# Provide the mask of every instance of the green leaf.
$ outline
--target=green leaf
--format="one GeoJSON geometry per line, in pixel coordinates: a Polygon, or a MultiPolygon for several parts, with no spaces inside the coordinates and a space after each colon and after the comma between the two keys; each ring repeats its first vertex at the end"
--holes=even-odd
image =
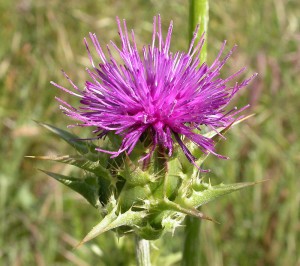
{"type": "Polygon", "coordinates": [[[216,186],[212,186],[209,184],[204,184],[202,183],[197,189],[193,190],[191,196],[189,197],[181,197],[177,199],[176,200],[176,204],[177,203],[182,206],[186,206],[186,208],[190,208],[192,207],[197,208],[217,198],[222,196],[247,187],[252,186],[260,182],[246,182],[244,183],[238,183],[226,185],[222,184],[216,186]]]}
{"type": "Polygon", "coordinates": [[[129,185],[135,186],[144,185],[151,181],[154,182],[155,180],[155,176],[147,171],[143,171],[140,167],[135,165],[129,158],[130,157],[125,157],[123,166],[118,169],[118,175],[119,175],[125,179],[129,185]]]}
{"type": "MultiPolygon", "coordinates": [[[[39,122],[35,122],[47,129],[61,138],[69,144],[74,148],[81,154],[88,158],[89,160],[94,161],[101,161],[101,163],[105,168],[107,163],[107,159],[109,156],[108,154],[102,153],[95,150],[98,147],[95,145],[90,141],[81,141],[79,136],[73,134],[69,132],[48,124],[39,122]]],[[[104,149],[106,149],[105,146],[104,149]]]]}
{"type": "Polygon", "coordinates": [[[95,162],[91,161],[87,158],[85,156],[79,155],[65,155],[61,156],[28,156],[26,157],[35,159],[44,160],[49,160],[63,163],[76,166],[77,167],[89,172],[94,173],[97,177],[102,178],[104,178],[108,180],[111,180],[111,175],[108,169],[107,169],[101,165],[101,162],[95,162]]]}
{"type": "Polygon", "coordinates": [[[191,216],[201,219],[209,220],[215,222],[217,222],[215,220],[207,216],[192,206],[186,207],[180,204],[164,199],[164,200],[159,202],[155,208],[158,210],[165,211],[170,211],[170,210],[178,212],[191,216]]]}
{"type": "Polygon", "coordinates": [[[140,237],[147,240],[155,240],[160,238],[164,231],[164,228],[157,228],[159,229],[153,228],[148,222],[146,225],[139,227],[135,230],[140,237]]]}
{"type": "Polygon", "coordinates": [[[80,194],[93,206],[97,208],[100,205],[98,191],[98,182],[97,177],[93,176],[89,176],[84,179],[81,179],[67,176],[55,173],[42,170],[41,171],[57,180],[80,194]]]}
{"type": "Polygon", "coordinates": [[[84,154],[88,153],[89,152],[91,147],[94,146],[95,149],[96,147],[96,146],[90,143],[79,141],[78,142],[79,137],[66,131],[53,126],[45,123],[39,122],[35,122],[37,123],[50,131],[58,136],[64,140],[78,151],[79,153],[84,154]]]}
{"type": "Polygon", "coordinates": [[[101,222],[96,225],[84,238],[77,246],[77,247],[87,242],[101,234],[107,231],[123,226],[139,226],[147,215],[148,214],[144,211],[134,212],[136,211],[129,210],[122,214],[117,215],[116,213],[117,207],[114,209],[101,220],[101,222]]]}

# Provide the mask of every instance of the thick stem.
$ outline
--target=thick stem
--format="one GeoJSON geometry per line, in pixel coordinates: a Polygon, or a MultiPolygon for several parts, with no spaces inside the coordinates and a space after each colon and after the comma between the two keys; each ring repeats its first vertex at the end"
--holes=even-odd
{"type": "Polygon", "coordinates": [[[184,266],[199,266],[200,264],[200,219],[195,217],[187,216],[185,222],[186,222],[185,235],[183,254],[181,265],[184,266]]]}
{"type": "MultiPolygon", "coordinates": [[[[182,266],[200,266],[200,226],[201,222],[199,218],[191,217],[186,217],[185,239],[183,253],[182,262],[182,266]]],[[[209,0],[190,0],[189,19],[189,37],[191,41],[191,39],[196,26],[198,23],[200,27],[197,39],[199,39],[204,31],[206,40],[202,49],[200,56],[201,63],[206,62],[207,58],[207,29],[209,18],[209,0]]]]}
{"type": "Polygon", "coordinates": [[[150,246],[149,241],[146,240],[141,238],[137,235],[135,237],[136,253],[136,257],[137,265],[140,266],[151,266],[150,255],[150,246]]]}
{"type": "MultiPolygon", "coordinates": [[[[198,24],[200,26],[198,35],[197,39],[199,39],[203,32],[205,32],[205,37],[207,40],[207,33],[209,17],[209,1],[207,0],[190,0],[189,15],[189,40],[191,40],[195,29],[198,24]]],[[[207,53],[207,42],[205,42],[201,52],[200,58],[202,63],[206,61],[207,53]]]]}

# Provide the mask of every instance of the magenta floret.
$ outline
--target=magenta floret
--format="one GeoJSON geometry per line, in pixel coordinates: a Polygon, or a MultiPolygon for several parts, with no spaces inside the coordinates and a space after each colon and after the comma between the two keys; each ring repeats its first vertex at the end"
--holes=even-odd
{"type": "Polygon", "coordinates": [[[174,142],[178,143],[189,160],[195,164],[195,159],[182,140],[181,135],[193,142],[205,153],[212,153],[221,158],[225,157],[215,153],[213,141],[199,133],[202,126],[215,130],[220,127],[225,127],[234,121],[236,115],[247,107],[225,111],[227,106],[233,97],[241,88],[245,87],[256,74],[240,83],[236,83],[232,88],[226,84],[245,70],[244,68],[225,79],[220,78],[220,70],[232,53],[235,47],[221,60],[221,56],[225,47],[224,43],[217,57],[210,66],[205,63],[200,64],[200,55],[204,40],[203,35],[195,45],[198,28],[197,26],[188,53],[180,52],[173,54],[169,51],[173,26],[171,21],[165,41],[162,36],[160,16],[154,18],[152,44],[144,46],[141,55],[137,49],[133,31],[131,31],[131,41],[129,38],[125,20],[123,22],[123,31],[119,18],[117,21],[122,47],[118,48],[114,42],[109,43],[118,53],[123,63],[118,64],[107,45],[109,57],[106,57],[95,34],[90,34],[90,38],[99,57],[97,61],[101,63],[95,63],[91,55],[88,42],[84,39],[93,70],[87,69],[90,79],[82,91],[65,75],[73,87],[73,92],[53,82],[55,86],[71,94],[80,98],[80,107],[74,107],[57,97],[65,114],[76,120],[81,121],[81,126],[88,127],[95,127],[99,138],[111,131],[118,135],[122,136],[122,143],[118,151],[109,151],[98,148],[100,152],[111,153],[113,158],[124,152],[131,153],[143,133],[147,131],[151,135],[152,147],[148,155],[150,156],[156,146],[160,145],[165,148],[171,157],[173,150],[174,142]]]}

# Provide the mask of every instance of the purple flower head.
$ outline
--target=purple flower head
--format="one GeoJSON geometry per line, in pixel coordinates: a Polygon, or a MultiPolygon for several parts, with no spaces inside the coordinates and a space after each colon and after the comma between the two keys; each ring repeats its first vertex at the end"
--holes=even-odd
{"type": "Polygon", "coordinates": [[[248,106],[239,109],[225,110],[231,99],[241,88],[246,86],[255,75],[246,80],[231,87],[226,84],[246,69],[244,68],[224,79],[219,77],[221,69],[232,53],[234,48],[226,55],[224,59],[220,59],[226,42],[225,41],[216,59],[210,66],[205,63],[200,64],[200,55],[204,40],[203,36],[195,43],[198,27],[196,28],[188,53],[178,52],[174,54],[169,51],[173,26],[171,21],[165,40],[162,35],[160,15],[158,18],[154,17],[152,43],[143,47],[142,52],[138,52],[133,31],[131,31],[131,41],[129,37],[125,19],[123,23],[123,31],[119,18],[117,22],[122,45],[120,49],[112,40],[110,44],[121,57],[122,64],[118,64],[107,45],[109,57],[105,55],[95,35],[90,33],[90,38],[101,62],[95,63],[91,55],[86,39],[84,39],[93,70],[87,69],[90,78],[82,91],[64,74],[74,88],[73,92],[53,82],[51,83],[57,87],[71,94],[80,98],[81,107],[75,108],[57,97],[64,112],[73,119],[81,121],[81,126],[90,127],[95,127],[99,138],[111,131],[118,135],[122,136],[122,143],[118,151],[109,151],[98,148],[99,152],[111,153],[113,158],[124,152],[130,154],[144,132],[150,133],[152,144],[148,157],[158,145],[164,148],[171,157],[174,146],[177,142],[190,162],[195,163],[195,159],[182,140],[182,136],[196,144],[205,153],[212,153],[221,158],[226,158],[215,153],[213,141],[200,134],[201,127],[206,126],[214,131],[221,127],[225,127],[234,121],[237,114],[248,106]]]}

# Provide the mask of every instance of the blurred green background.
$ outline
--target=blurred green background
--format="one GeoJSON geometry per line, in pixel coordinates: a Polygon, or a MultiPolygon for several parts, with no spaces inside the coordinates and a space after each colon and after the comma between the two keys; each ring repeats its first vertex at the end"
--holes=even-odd
{"type": "MultiPolygon", "coordinates": [[[[128,1],[106,0],[91,1],[0,0],[0,130],[1,134],[0,181],[0,265],[134,265],[134,247],[131,237],[117,239],[113,233],[108,232],[78,249],[72,249],[98,220],[97,212],[72,191],[65,188],[37,170],[41,168],[66,174],[75,169],[61,165],[34,161],[23,157],[27,155],[66,154],[69,150],[64,144],[35,124],[33,120],[45,122],[64,128],[72,122],[60,112],[54,97],[61,95],[61,91],[50,85],[48,81],[53,80],[63,85],[68,85],[59,70],[63,68],[76,84],[83,84],[86,77],[85,68],[89,63],[83,41],[89,31],[96,32],[102,44],[118,40],[115,16],[126,18],[129,29],[134,27],[139,47],[151,40],[152,17],[160,12],[165,33],[170,19],[175,21],[172,50],[186,50],[188,35],[188,1],[132,0],[128,1]]],[[[298,0],[267,0],[261,1],[243,0],[211,1],[208,46],[208,62],[213,61],[224,38],[228,40],[227,51],[236,43],[240,46],[223,70],[224,77],[242,66],[248,66],[246,76],[258,71],[259,77],[239,94],[239,99],[234,101],[238,107],[250,101],[252,109],[247,112],[257,114],[247,121],[235,127],[227,136],[227,141],[221,143],[218,149],[223,154],[230,156],[231,160],[225,161],[211,157],[205,166],[213,171],[207,175],[213,183],[270,180],[263,183],[210,203],[203,208],[203,212],[221,222],[220,225],[204,221],[202,225],[202,243],[198,250],[202,253],[203,265],[300,265],[300,139],[300,4],[298,0]]],[[[153,244],[153,261],[155,265],[179,265],[183,235],[180,229],[173,235],[169,234],[153,244]]],[[[65,94],[63,98],[73,101],[65,94]]]]}

